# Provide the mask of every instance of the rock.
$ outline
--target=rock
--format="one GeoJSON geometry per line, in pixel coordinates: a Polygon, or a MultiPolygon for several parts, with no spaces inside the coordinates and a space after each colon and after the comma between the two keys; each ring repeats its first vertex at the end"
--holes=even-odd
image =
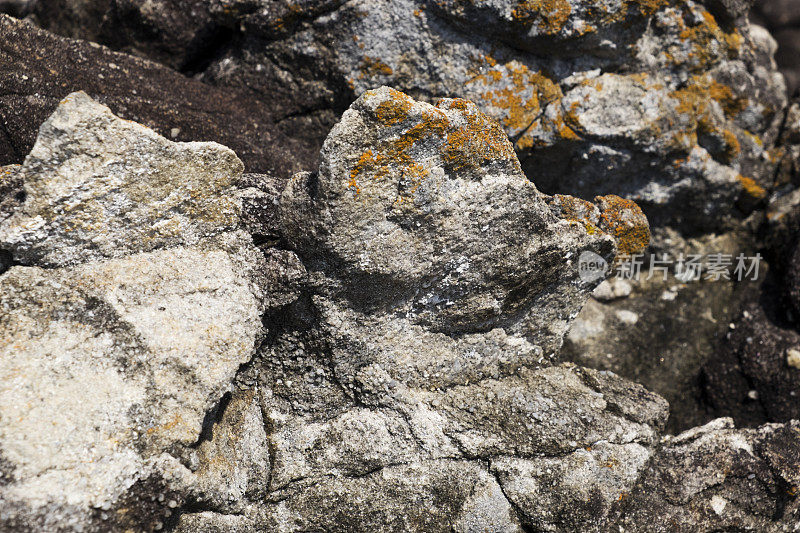
{"type": "Polygon", "coordinates": [[[179,459],[199,438],[206,413],[222,397],[239,366],[251,357],[260,331],[259,305],[245,277],[225,251],[175,248],[47,271],[36,267],[14,267],[0,278],[2,318],[2,411],[0,446],[6,464],[12,466],[8,482],[1,490],[4,511],[0,520],[8,528],[54,529],[71,523],[91,529],[107,524],[131,527],[150,527],[167,516],[167,501],[150,515],[145,494],[175,493],[188,472],[179,459]]]}
{"type": "Polygon", "coordinates": [[[604,281],[596,288],[592,294],[593,298],[599,301],[604,302],[612,301],[620,298],[624,298],[630,296],[632,291],[632,285],[627,281],[615,276],[604,281]]]}
{"type": "MultiPolygon", "coordinates": [[[[667,404],[661,398],[612,374],[552,363],[548,353],[558,345],[566,324],[599,281],[580,282],[575,261],[581,251],[594,250],[610,261],[619,246],[611,228],[647,232],[646,222],[631,204],[618,211],[589,204],[607,215],[609,232],[588,229],[585,221],[561,217],[564,212],[523,177],[511,145],[500,129],[467,101],[446,99],[434,107],[387,88],[367,92],[346,112],[325,143],[318,174],[298,173],[281,194],[279,221],[285,241],[299,256],[308,272],[299,298],[281,310],[255,360],[237,380],[262,390],[262,410],[270,444],[271,469],[264,495],[236,507],[243,528],[296,531],[315,529],[462,531],[521,531],[536,524],[562,528],[564,509],[581,506],[572,523],[607,523],[618,491],[630,491],[651,455],[667,418],[667,404]],[[594,462],[561,486],[559,510],[546,514],[525,502],[524,488],[551,482],[546,466],[570,455],[577,469],[587,455],[594,462]],[[599,469],[611,455],[627,458],[624,466],[584,491],[577,483],[599,469]],[[583,504],[588,490],[597,495],[591,508],[583,504]]],[[[223,528],[233,508],[212,502],[180,522],[182,528],[223,528]]]]}
{"type": "MultiPolygon", "coordinates": [[[[343,344],[365,335],[359,326],[370,324],[370,337],[407,335],[412,346],[425,342],[431,355],[439,344],[459,353],[461,341],[446,334],[470,335],[498,331],[482,337],[497,342],[498,353],[513,351],[508,363],[542,363],[553,357],[568,323],[591,288],[578,282],[578,271],[573,259],[588,249],[609,260],[618,241],[602,231],[589,232],[583,223],[554,216],[545,202],[545,197],[523,176],[510,143],[499,128],[471,104],[462,100],[442,100],[436,107],[420,103],[397,91],[385,88],[365,93],[345,114],[324,145],[319,175],[297,175],[282,194],[281,207],[284,235],[309,269],[324,276],[321,292],[332,304],[329,313],[343,344]],[[390,310],[401,317],[380,325],[372,317],[390,310]],[[431,339],[423,342],[423,329],[428,331],[431,339]]],[[[444,372],[447,358],[442,352],[425,364],[444,372]]],[[[647,232],[646,220],[637,220],[637,230],[647,232]]],[[[409,376],[419,376],[424,370],[417,367],[409,376]]]]}
{"type": "Polygon", "coordinates": [[[23,202],[25,194],[22,184],[22,179],[19,172],[21,166],[17,165],[9,165],[5,166],[0,166],[0,223],[4,222],[23,202]]]}
{"type": "MultiPolygon", "coordinates": [[[[242,165],[230,150],[212,143],[175,144],[136,124],[124,122],[80,92],[68,97],[43,127],[34,149],[15,176],[24,182],[25,201],[3,225],[3,237],[17,258],[48,267],[14,266],[0,277],[0,434],[0,529],[11,531],[38,530],[151,530],[163,527],[169,515],[208,482],[222,476],[234,486],[213,483],[220,494],[241,494],[230,468],[198,468],[196,455],[213,458],[222,441],[231,448],[225,455],[245,457],[249,471],[258,471],[259,447],[249,442],[237,446],[223,440],[220,429],[231,418],[238,423],[260,418],[260,408],[237,415],[239,396],[225,412],[214,436],[206,442],[206,429],[241,365],[251,360],[263,332],[260,318],[266,306],[276,305],[258,269],[265,263],[249,236],[239,230],[239,200],[229,185],[242,165]],[[148,242],[143,235],[170,217],[181,227],[148,242]],[[33,227],[32,234],[18,231],[33,227]]],[[[251,438],[264,445],[250,426],[251,438]]]]}
{"type": "Polygon", "coordinates": [[[92,43],[62,38],[37,28],[26,22],[0,15],[0,164],[20,163],[32,147],[40,126],[65,96],[76,91],[84,91],[124,118],[140,122],[172,140],[191,141],[217,141],[234,149],[250,172],[271,172],[286,179],[291,173],[316,166],[318,145],[314,146],[286,137],[278,127],[268,105],[239,90],[214,88],[183,76],[155,63],[110,50],[92,43]]]}
{"type": "Polygon", "coordinates": [[[239,220],[240,206],[229,190],[243,168],[233,151],[212,143],[175,143],[138,124],[123,121],[83,92],[69,94],[42,127],[36,143],[17,174],[24,183],[25,202],[0,228],[0,246],[10,249],[18,260],[24,263],[53,267],[182,245],[195,245],[202,239],[235,229],[239,220]]]}
{"type": "Polygon", "coordinates": [[[800,29],[800,3],[796,0],[756,0],[753,10],[752,17],[754,21],[768,29],[775,37],[778,43],[778,53],[776,57],[777,63],[787,80],[787,85],[790,94],[795,93],[800,86],[800,62],[797,56],[797,36],[800,29]]]}
{"type": "Polygon", "coordinates": [[[617,525],[626,531],[682,532],[726,529],[779,532],[795,531],[800,515],[800,506],[796,497],[800,451],[800,424],[796,421],[785,424],[771,424],[750,430],[737,430],[730,419],[717,419],[701,427],[692,429],[674,437],[667,437],[636,489],[623,497],[623,516],[617,525]]]}
{"type": "MultiPolygon", "coordinates": [[[[639,383],[663,396],[672,407],[667,431],[676,433],[708,421],[708,407],[703,400],[705,393],[701,376],[705,364],[719,350],[717,338],[728,333],[728,324],[735,319],[740,307],[758,294],[759,282],[703,281],[680,282],[671,272],[665,281],[663,273],[643,271],[638,281],[613,277],[598,286],[593,296],[581,310],[566,337],[560,357],[577,364],[613,372],[639,383]],[[627,285],[631,293],[622,299],[611,291],[619,284],[627,285]]],[[[762,419],[755,424],[767,421],[762,419]]]]}
{"type": "Polygon", "coordinates": [[[800,389],[797,384],[800,377],[800,369],[790,365],[792,350],[800,349],[800,334],[779,315],[772,314],[781,308],[773,300],[765,306],[753,301],[745,306],[740,316],[733,323],[733,327],[720,344],[715,355],[704,367],[705,393],[715,414],[733,417],[739,425],[754,426],[766,421],[781,422],[800,418],[800,389]]]}
{"type": "Polygon", "coordinates": [[[564,192],[582,197],[615,194],[637,201],[655,227],[672,227],[689,236],[738,230],[742,218],[757,208],[773,186],[774,158],[772,152],[786,101],[784,84],[772,60],[776,44],[766,32],[747,23],[747,1],[721,0],[704,4],[695,1],[619,2],[602,10],[582,0],[563,0],[544,7],[536,3],[500,0],[487,3],[447,0],[279,1],[261,5],[207,3],[187,14],[178,0],[135,3],[119,0],[76,5],[67,10],[54,8],[58,0],[41,0],[37,14],[54,31],[91,38],[113,46],[132,48],[174,66],[183,64],[204,31],[223,35],[195,72],[208,84],[246,89],[271,105],[286,131],[322,142],[336,118],[357,95],[385,84],[425,100],[457,96],[474,101],[483,112],[500,123],[513,142],[527,176],[545,193],[564,192]]]}

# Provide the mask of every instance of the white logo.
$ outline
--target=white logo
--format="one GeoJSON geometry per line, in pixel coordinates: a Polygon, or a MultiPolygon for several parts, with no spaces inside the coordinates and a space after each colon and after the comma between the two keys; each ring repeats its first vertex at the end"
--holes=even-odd
{"type": "Polygon", "coordinates": [[[586,283],[591,283],[600,279],[604,279],[609,268],[607,262],[603,257],[596,253],[591,251],[585,251],[580,254],[578,262],[578,271],[580,279],[586,283]]]}

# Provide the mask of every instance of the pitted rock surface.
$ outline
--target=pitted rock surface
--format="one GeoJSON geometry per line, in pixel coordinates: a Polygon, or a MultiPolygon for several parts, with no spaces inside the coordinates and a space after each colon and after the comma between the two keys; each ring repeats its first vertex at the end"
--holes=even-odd
{"type": "Polygon", "coordinates": [[[385,84],[425,100],[458,96],[474,101],[482,111],[499,122],[512,140],[528,177],[547,193],[570,193],[585,197],[614,194],[638,201],[656,228],[671,227],[688,236],[739,229],[739,221],[759,205],[773,187],[772,176],[777,159],[773,149],[786,102],[785,85],[772,60],[777,45],[763,29],[748,23],[745,2],[654,1],[603,3],[569,0],[542,2],[515,0],[372,0],[205,4],[185,16],[181,1],[163,0],[141,4],[118,1],[71,5],[57,10],[58,0],[46,0],[38,3],[38,17],[53,31],[90,38],[125,49],[131,48],[175,66],[184,63],[204,31],[226,34],[200,70],[201,79],[217,86],[242,88],[271,101],[282,125],[316,132],[320,143],[335,119],[357,95],[385,84]],[[139,23],[149,31],[136,33],[139,23]]]}

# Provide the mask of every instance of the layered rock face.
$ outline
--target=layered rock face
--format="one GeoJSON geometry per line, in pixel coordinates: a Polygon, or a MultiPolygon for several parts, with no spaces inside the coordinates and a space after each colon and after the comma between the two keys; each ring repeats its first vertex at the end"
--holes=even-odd
{"type": "MultiPolygon", "coordinates": [[[[501,126],[512,141],[523,171],[542,191],[590,198],[611,194],[637,201],[649,219],[653,233],[651,253],[754,253],[760,244],[755,237],[768,199],[787,192],[786,167],[793,165],[780,138],[786,104],[785,84],[772,58],[777,52],[782,62],[788,55],[764,29],[748,22],[749,2],[712,0],[597,3],[578,0],[539,2],[516,0],[437,0],[214,2],[99,0],[76,2],[41,0],[27,10],[47,29],[64,35],[96,41],[126,53],[147,57],[196,77],[208,86],[240,92],[268,109],[279,131],[303,146],[293,145],[288,153],[316,153],[341,113],[362,93],[385,84],[431,104],[441,97],[465,97],[501,126]]],[[[661,286],[634,284],[631,297],[610,305],[596,300],[578,321],[585,326],[567,341],[566,359],[614,371],[639,380],[683,406],[670,421],[672,431],[680,431],[708,419],[699,384],[700,369],[715,350],[714,344],[751,290],[739,291],[724,280],[684,290],[680,281],[661,286]],[[665,305],[660,298],[664,291],[681,294],[676,305],[665,305]],[[632,314],[651,318],[633,324],[632,314]],[[629,319],[617,321],[618,311],[629,319]]],[[[304,156],[293,161],[314,172],[317,163],[304,156]]],[[[788,18],[791,8],[759,8],[788,18]]],[[[268,171],[278,167],[252,166],[243,155],[249,169],[268,171]]],[[[273,177],[288,178],[283,166],[273,177]]],[[[272,145],[285,146],[279,137],[272,145]]]]}
{"type": "Polygon", "coordinates": [[[594,204],[566,196],[546,197],[523,175],[509,139],[473,103],[443,99],[435,107],[388,88],[367,92],[346,112],[325,143],[318,173],[298,173],[282,192],[264,176],[240,176],[242,165],[231,151],[211,143],[175,143],[116,116],[81,92],[69,95],[44,125],[32,152],[9,179],[23,190],[0,227],[0,241],[18,263],[1,276],[2,380],[0,523],[7,530],[313,531],[562,531],[651,530],[652,498],[670,502],[670,520],[712,528],[753,524],[787,532],[799,515],[791,492],[798,481],[790,461],[799,443],[793,424],[741,433],[725,420],[675,439],[660,437],[668,416],[665,400],[614,374],[552,362],[571,319],[601,279],[581,279],[576,262],[583,252],[610,260],[621,248],[643,246],[648,224],[636,206],[614,197],[598,198],[594,204]],[[718,486],[712,495],[694,486],[718,486]]]}
{"type": "MultiPolygon", "coordinates": [[[[749,2],[736,0],[618,2],[498,0],[341,0],[188,2],[172,0],[0,1],[0,10],[29,20],[0,16],[0,470],[0,530],[7,531],[776,531],[799,531],[800,388],[800,251],[800,106],[788,103],[771,35],[748,21],[749,2]],[[646,265],[640,281],[604,278],[630,253],[756,253],[764,253],[763,278],[750,283],[650,279],[646,265]]],[[[791,25],[790,12],[761,4],[759,11],[791,25]]]]}

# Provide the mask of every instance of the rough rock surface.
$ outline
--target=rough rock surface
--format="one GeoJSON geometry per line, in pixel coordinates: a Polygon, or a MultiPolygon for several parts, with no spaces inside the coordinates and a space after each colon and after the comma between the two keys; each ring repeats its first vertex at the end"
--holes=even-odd
{"type": "MultiPolygon", "coordinates": [[[[566,337],[560,356],[564,359],[588,367],[612,371],[634,381],[663,396],[670,404],[670,417],[667,428],[669,432],[676,433],[709,421],[709,409],[705,402],[708,386],[700,377],[709,357],[719,350],[717,338],[728,332],[728,326],[740,313],[740,306],[758,294],[758,284],[754,282],[737,284],[727,280],[682,283],[671,274],[665,282],[661,273],[655,273],[649,281],[645,272],[640,281],[612,278],[598,287],[576,318],[566,337]]],[[[724,395],[723,390],[715,388],[726,379],[720,375],[710,388],[719,391],[712,394],[724,395]]],[[[726,415],[734,416],[729,410],[726,415]]]]}
{"type": "Polygon", "coordinates": [[[358,95],[383,83],[424,99],[458,96],[473,100],[481,110],[500,122],[513,141],[527,175],[545,192],[564,192],[584,197],[613,193],[638,201],[655,227],[672,226],[689,235],[731,230],[772,189],[772,150],[785,103],[784,84],[772,61],[776,46],[770,35],[741,16],[744,2],[720,1],[703,4],[693,1],[617,2],[611,5],[575,0],[549,2],[446,0],[311,0],[302,2],[228,3],[208,2],[187,13],[181,1],[130,2],[121,0],[80,3],[45,0],[38,3],[38,17],[53,31],[84,36],[181,66],[195,54],[195,44],[207,30],[225,35],[198,71],[205,82],[226,87],[243,87],[265,100],[271,98],[285,127],[318,132],[321,141],[337,116],[358,95]]]}
{"type": "Polygon", "coordinates": [[[109,530],[157,528],[185,497],[196,445],[201,439],[207,416],[225,395],[239,367],[251,358],[262,334],[260,317],[265,307],[258,252],[249,236],[239,229],[240,201],[227,184],[235,180],[243,165],[229,149],[212,143],[177,144],[115,116],[81,92],[69,96],[44,126],[32,152],[15,175],[23,181],[26,198],[2,224],[3,245],[16,259],[36,266],[14,266],[0,277],[0,470],[0,530],[109,530]],[[135,230],[154,231],[151,241],[135,230]],[[167,230],[171,221],[183,231],[167,230]]]}
{"type": "MultiPolygon", "coordinates": [[[[268,174],[240,174],[243,166],[229,150],[211,143],[176,144],[116,117],[81,93],[70,96],[46,123],[23,166],[0,170],[0,341],[0,530],[355,531],[798,531],[800,427],[796,421],[737,431],[727,419],[661,439],[668,413],[663,398],[610,372],[556,362],[564,335],[597,367],[603,343],[630,360],[632,339],[618,332],[635,327],[682,363],[643,374],[650,383],[695,375],[713,327],[736,301],[728,283],[683,292],[702,306],[668,320],[648,298],[663,291],[674,301],[681,289],[603,284],[572,330],[568,328],[602,277],[583,278],[578,268],[586,254],[596,263],[643,250],[651,236],[639,205],[608,193],[637,198],[655,223],[656,247],[702,248],[747,238],[757,220],[739,221],[770,198],[770,209],[792,212],[796,163],[770,36],[748,24],[739,0],[630,2],[421,0],[186,3],[172,0],[40,1],[34,8],[47,27],[160,60],[207,83],[237,90],[234,96],[156,65],[0,18],[1,74],[2,149],[19,161],[47,109],[75,82],[114,107],[116,97],[170,137],[226,139],[164,126],[163,115],[232,135],[268,174]],[[299,173],[285,186],[284,174],[326,136],[318,172],[299,173]],[[386,87],[365,92],[327,132],[355,95],[388,82],[425,101],[457,94],[478,102],[447,98],[431,105],[386,87]],[[581,348],[580,331],[592,333],[588,312],[614,327],[581,348]],[[130,96],[151,88],[125,79],[132,72],[157,88],[139,101],[130,96]],[[64,61],[51,73],[39,50],[64,61]],[[539,191],[580,192],[594,202],[539,191]],[[294,134],[296,145],[282,143],[281,132],[294,134]],[[773,147],[783,121],[782,147],[773,147]]],[[[769,329],[762,326],[776,304],[765,305],[764,317],[730,337],[723,364],[738,361],[725,383],[752,382],[764,416],[741,412],[745,424],[791,417],[800,350],[793,350],[795,318],[787,313],[769,329]]],[[[791,244],[770,260],[787,291],[779,306],[798,306],[791,244]]],[[[796,234],[794,214],[767,220],[774,234],[796,234]]]]}
{"type": "Polygon", "coordinates": [[[251,172],[272,172],[285,177],[296,171],[315,167],[317,158],[316,147],[296,138],[290,139],[280,131],[268,105],[240,91],[215,88],[191,79],[155,63],[112,51],[97,44],[62,38],[37,28],[26,22],[0,14],[0,164],[21,163],[32,147],[40,126],[67,94],[80,90],[107,105],[120,116],[144,124],[170,139],[184,141],[217,141],[233,149],[251,172]]]}
{"type": "Polygon", "coordinates": [[[195,245],[202,239],[235,229],[240,208],[231,191],[233,181],[242,171],[241,163],[232,151],[219,145],[204,143],[177,144],[136,123],[124,122],[83,92],[67,95],[55,112],[42,126],[36,144],[14,177],[23,181],[26,200],[0,228],[0,246],[13,250],[16,259],[26,264],[55,267],[179,245],[195,245]]]}
{"type": "MultiPolygon", "coordinates": [[[[241,212],[246,198],[253,216],[270,192],[269,179],[237,176],[242,166],[226,149],[212,144],[176,144],[120,119],[82,94],[72,95],[46,123],[34,149],[20,170],[27,197],[3,226],[3,235],[16,235],[43,207],[79,224],[80,238],[67,238],[54,223],[34,255],[28,239],[5,239],[15,257],[48,266],[14,266],[2,276],[3,402],[0,435],[3,475],[0,518],[5,529],[150,529],[176,523],[178,528],[304,529],[518,531],[531,522],[551,528],[611,518],[619,492],[631,490],[653,452],[667,415],[666,401],[612,374],[549,363],[569,320],[597,282],[581,284],[570,258],[591,249],[610,259],[618,248],[615,236],[560,217],[521,172],[512,148],[502,131],[467,101],[447,100],[434,107],[385,88],[361,97],[330,135],[317,176],[299,175],[281,195],[279,226],[304,263],[286,250],[268,249],[263,257],[239,227],[264,228],[241,212]],[[191,187],[193,200],[214,199],[232,218],[182,219],[185,239],[165,239],[152,246],[133,231],[160,223],[165,209],[148,209],[169,183],[175,200],[191,187]],[[574,477],[562,480],[552,514],[530,507],[526,487],[549,482],[551,462],[567,455],[574,464],[574,477]],[[118,234],[105,215],[123,197],[130,205],[129,230],[118,234]],[[217,159],[202,166],[210,177],[193,184],[187,174],[203,175],[191,162],[208,154],[217,159]],[[591,515],[566,517],[566,508],[592,497],[591,515]],[[590,481],[613,456],[625,458],[613,472],[590,481]],[[238,195],[226,186],[234,182],[262,185],[238,195]],[[217,228],[194,237],[191,227],[207,222],[217,228]],[[426,294],[409,293],[408,282],[429,284],[426,294]],[[467,294],[454,291],[454,279],[470,288],[467,294]],[[445,298],[458,302],[461,313],[447,308],[445,298]],[[263,332],[267,339],[254,359],[254,349],[263,332]],[[130,175],[147,161],[153,171],[130,175]],[[91,201],[74,201],[79,191],[91,201]],[[478,239],[486,231],[497,239],[478,239]]],[[[627,208],[616,228],[646,233],[638,214],[627,208]]],[[[607,198],[595,209],[608,215],[607,198]]],[[[185,215],[178,200],[172,216],[185,215]]]]}
{"type": "Polygon", "coordinates": [[[788,424],[769,424],[753,430],[735,430],[731,420],[722,418],[672,437],[665,438],[654,461],[650,464],[636,489],[625,497],[623,516],[614,530],[640,532],[748,531],[781,532],[797,531],[800,523],[800,501],[797,497],[800,467],[800,423],[794,421],[788,424]]]}

